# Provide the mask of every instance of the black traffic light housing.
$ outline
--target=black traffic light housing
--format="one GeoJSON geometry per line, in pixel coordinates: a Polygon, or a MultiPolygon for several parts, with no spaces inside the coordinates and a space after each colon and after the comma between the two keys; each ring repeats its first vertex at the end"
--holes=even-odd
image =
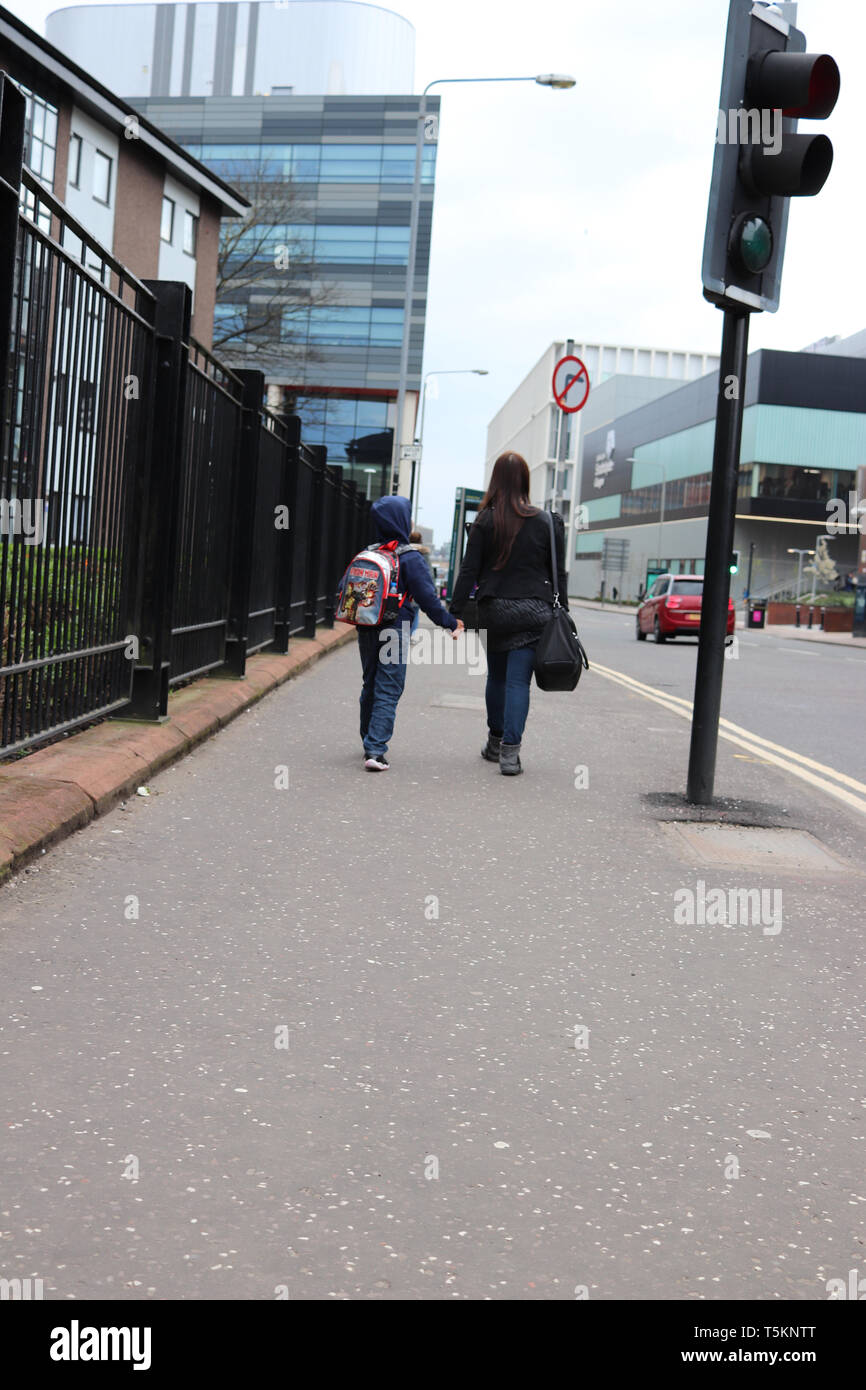
{"type": "Polygon", "coordinates": [[[733,575],[739,572],[740,553],[739,550],[732,550],[729,565],[729,573],[733,575]]]}
{"type": "Polygon", "coordinates": [[[824,185],[832,164],[832,144],[824,134],[800,134],[796,128],[799,118],[824,119],[832,112],[839,94],[839,72],[833,57],[806,53],[806,36],[784,18],[785,5],[767,5],[760,0],[730,0],[730,6],[703,261],[704,296],[720,307],[749,311],[778,309],[790,196],[815,196],[824,185]]]}

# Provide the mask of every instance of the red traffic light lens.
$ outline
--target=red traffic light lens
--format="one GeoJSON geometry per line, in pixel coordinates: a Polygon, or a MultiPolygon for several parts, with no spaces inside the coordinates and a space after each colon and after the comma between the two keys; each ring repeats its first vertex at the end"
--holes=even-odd
{"type": "Polygon", "coordinates": [[[808,100],[805,109],[784,110],[784,115],[794,117],[802,116],[817,119],[823,119],[831,114],[838,99],[840,88],[840,76],[838,67],[833,58],[828,55],[819,55],[815,60],[810,76],[808,100]]]}
{"type": "Polygon", "coordinates": [[[781,109],[786,118],[824,119],[831,114],[838,98],[840,87],[840,76],[837,64],[831,56],[770,51],[750,59],[747,77],[747,105],[762,109],[781,109]]]}

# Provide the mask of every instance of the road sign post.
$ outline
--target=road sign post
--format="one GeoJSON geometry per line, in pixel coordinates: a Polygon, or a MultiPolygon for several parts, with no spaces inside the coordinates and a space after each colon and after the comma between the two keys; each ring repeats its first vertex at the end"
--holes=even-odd
{"type": "Polygon", "coordinates": [[[409,490],[411,513],[414,519],[415,509],[416,473],[420,463],[422,450],[420,445],[415,444],[411,445],[401,445],[399,450],[398,473],[395,482],[395,491],[399,491],[404,464],[411,464],[410,486],[409,490]]]}

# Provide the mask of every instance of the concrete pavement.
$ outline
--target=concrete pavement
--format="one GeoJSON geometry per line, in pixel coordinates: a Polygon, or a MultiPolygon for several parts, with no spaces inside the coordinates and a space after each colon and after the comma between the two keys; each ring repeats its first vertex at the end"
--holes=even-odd
{"type": "Polygon", "coordinates": [[[0,1210],[0,1277],[43,1277],[48,1298],[299,1299],[824,1299],[827,1280],[864,1266],[862,817],[770,767],[720,744],[715,819],[803,829],[832,853],[821,871],[702,861],[669,823],[691,819],[682,802],[688,722],[591,670],[573,696],[534,693],[521,779],[507,779],[481,760],[483,679],[453,665],[411,668],[387,775],[363,772],[357,728],[358,658],[348,647],[269,696],[151,783],[152,796],[108,812],[0,889],[4,1152],[0,1210]],[[676,905],[699,885],[782,893],[780,931],[768,935],[761,925],[680,925],[676,905]]]}
{"type": "Polygon", "coordinates": [[[18,760],[0,764],[0,881],[13,870],[17,870],[148,782],[152,775],[188,753],[199,742],[227,725],[238,713],[336,647],[355,640],[354,631],[341,627],[319,629],[314,639],[293,638],[289,654],[259,653],[247,659],[245,678],[236,680],[222,675],[200,679],[169,694],[168,717],[159,723],[117,719],[102,721],[18,760]]]}

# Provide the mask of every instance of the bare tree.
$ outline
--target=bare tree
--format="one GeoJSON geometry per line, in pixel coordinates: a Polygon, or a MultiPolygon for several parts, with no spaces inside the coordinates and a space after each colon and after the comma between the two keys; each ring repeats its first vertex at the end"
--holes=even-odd
{"type": "Polygon", "coordinates": [[[252,207],[245,218],[222,222],[217,275],[217,304],[223,308],[237,305],[237,315],[221,314],[215,324],[213,349],[229,366],[257,367],[270,376],[298,377],[304,365],[321,357],[309,343],[306,328],[308,310],[333,302],[335,287],[321,279],[312,251],[313,234],[312,207],[297,184],[269,177],[266,164],[251,165],[249,176],[233,178],[234,186],[248,198],[252,207]]]}

